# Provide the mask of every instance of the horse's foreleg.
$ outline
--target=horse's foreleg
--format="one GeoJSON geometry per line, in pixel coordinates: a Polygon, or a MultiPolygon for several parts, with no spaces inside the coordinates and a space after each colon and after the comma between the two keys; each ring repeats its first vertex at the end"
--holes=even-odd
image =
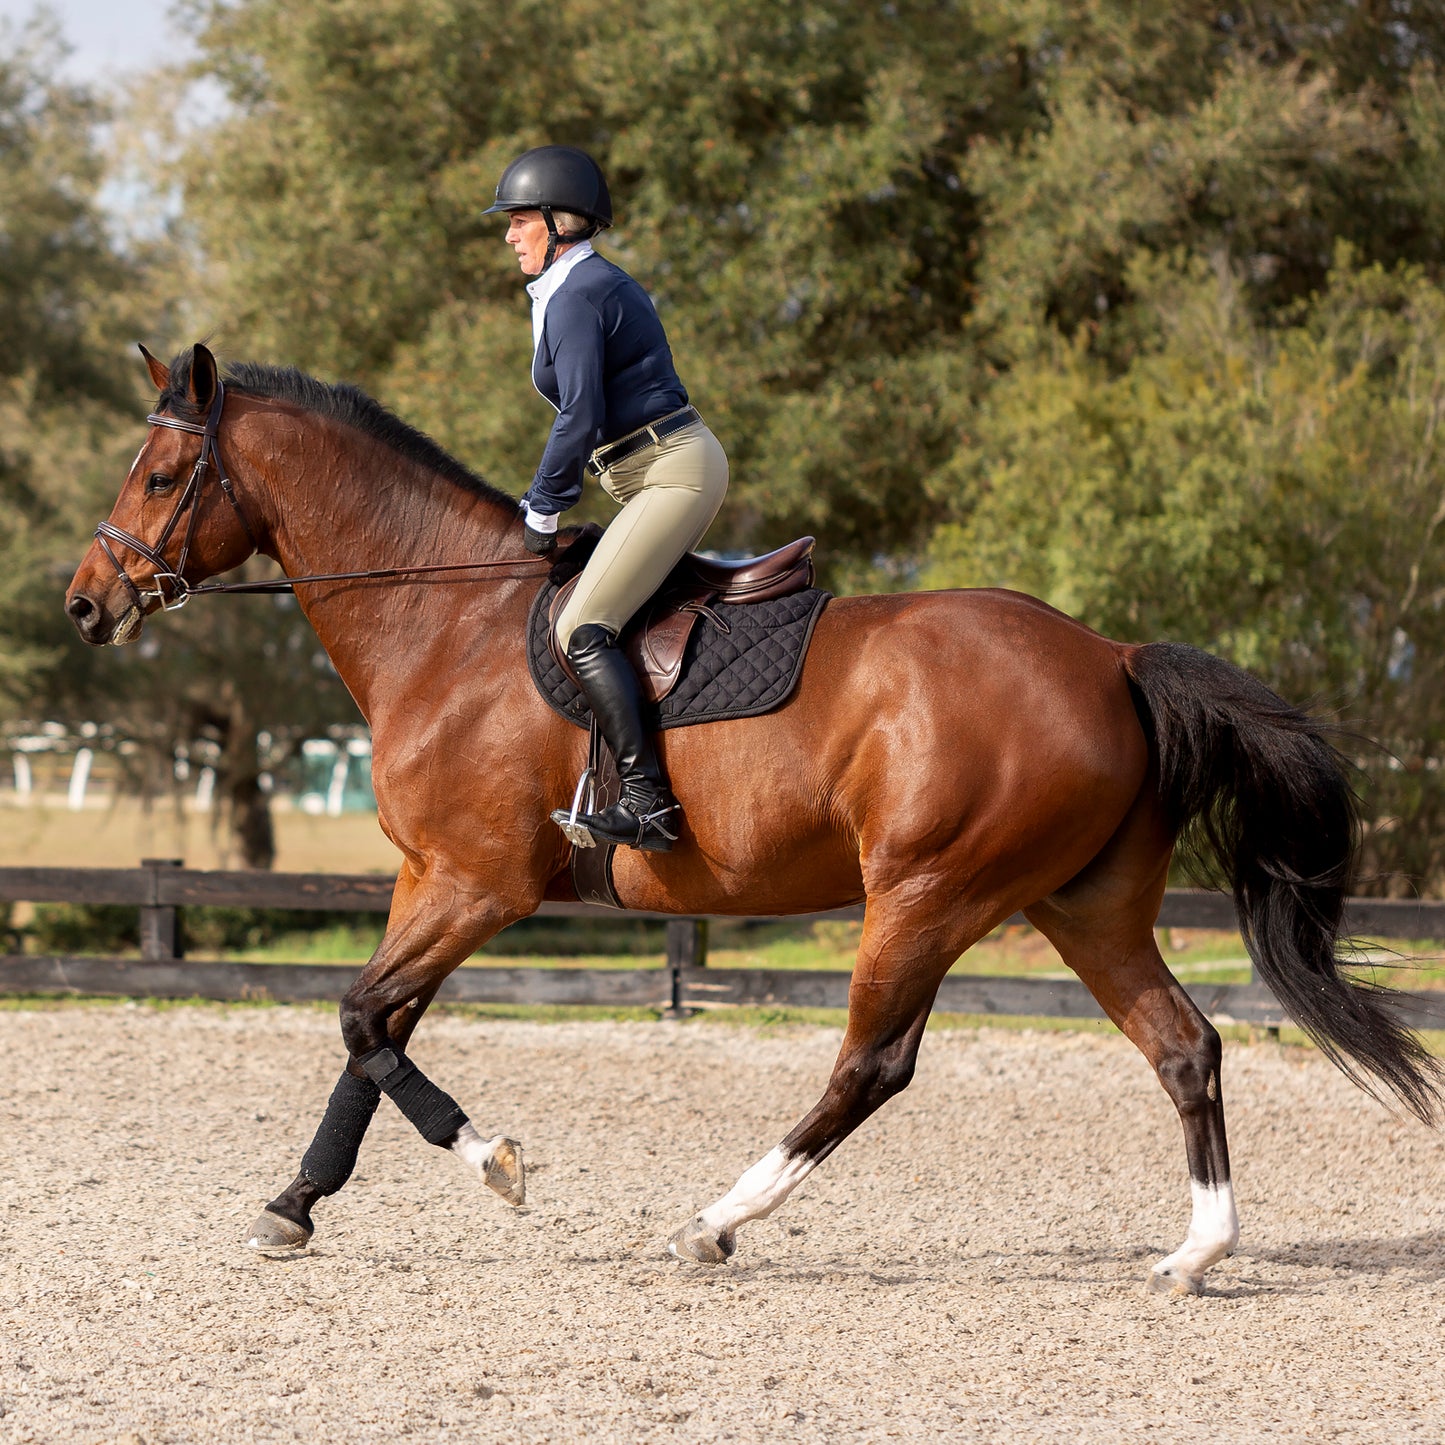
{"type": "Polygon", "coordinates": [[[1233,1252],[1240,1237],[1226,1137],[1220,1073],[1222,1050],[1219,1034],[1172,976],[1159,953],[1151,927],[1155,906],[1113,920],[1087,919],[1046,902],[1028,910],[1029,919],[1047,935],[1118,1027],[1144,1054],[1179,1113],[1184,1132],[1192,1201],[1191,1223],[1183,1245],[1151,1269],[1150,1289],[1189,1294],[1201,1294],[1206,1270],[1233,1252]]]}
{"type": "MultiPolygon", "coordinates": [[[[361,1145],[381,1098],[381,1089],[367,1077],[349,1060],[330,1096],[321,1124],[301,1161],[300,1171],[286,1189],[269,1203],[254,1223],[248,1243],[253,1247],[267,1249],[300,1247],[310,1240],[314,1227],[310,1212],[321,1199],[338,1192],[347,1183],[355,1167],[361,1145]]],[[[404,1047],[431,999],[412,999],[388,1019],[388,1035],[404,1047]]]]}
{"type": "Polygon", "coordinates": [[[807,1175],[885,1101],[905,1088],[912,1079],[917,1053],[937,988],[947,969],[968,944],[950,932],[946,939],[933,935],[918,922],[887,925],[871,900],[850,989],[847,1030],[825,1094],[809,1114],[769,1153],[749,1168],[731,1189],[672,1236],[668,1251],[676,1257],[707,1264],[722,1264],[736,1249],[736,1232],[743,1224],[772,1214],[807,1175]]]}
{"type": "Polygon", "coordinates": [[[464,926],[448,913],[416,906],[424,900],[419,889],[411,888],[401,918],[397,910],[380,949],[341,1002],[342,1033],[351,1057],[328,1101],[326,1113],[292,1183],[266,1207],[253,1227],[249,1243],[261,1249],[305,1245],[314,1230],[310,1212],[320,1199],[336,1192],[350,1179],[364,1135],[384,1092],[429,1142],[447,1148],[507,1202],[519,1206],[525,1200],[525,1174],[520,1143],[504,1136],[482,1137],[453,1098],[430,1081],[403,1052],[425,1008],[456,964],[511,919],[470,916],[464,926]]]}

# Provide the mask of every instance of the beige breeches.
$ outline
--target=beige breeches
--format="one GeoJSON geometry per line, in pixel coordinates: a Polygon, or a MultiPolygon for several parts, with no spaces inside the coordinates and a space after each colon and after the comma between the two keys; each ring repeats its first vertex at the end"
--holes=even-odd
{"type": "Polygon", "coordinates": [[[557,622],[557,639],[565,651],[574,630],[582,624],[599,624],[618,634],[637,610],[648,600],[683,555],[698,544],[720,507],[728,487],[728,464],[724,449],[704,423],[699,422],[612,466],[601,478],[602,486],[623,508],[606,529],[557,622]]]}

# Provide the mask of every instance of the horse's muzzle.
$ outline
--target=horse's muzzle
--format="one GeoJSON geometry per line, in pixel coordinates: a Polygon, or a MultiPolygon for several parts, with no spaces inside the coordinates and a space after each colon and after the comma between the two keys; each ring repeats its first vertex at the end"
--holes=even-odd
{"type": "Polygon", "coordinates": [[[83,591],[76,591],[66,600],[65,609],[83,641],[94,646],[121,645],[134,639],[140,633],[142,620],[140,609],[133,604],[117,619],[106,606],[83,591]]]}

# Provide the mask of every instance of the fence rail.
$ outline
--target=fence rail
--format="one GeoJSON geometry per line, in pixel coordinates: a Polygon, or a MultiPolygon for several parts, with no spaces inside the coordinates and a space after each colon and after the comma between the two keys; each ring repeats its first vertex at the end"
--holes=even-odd
{"type": "MultiPolygon", "coordinates": [[[[179,910],[189,906],[234,906],[282,910],[384,913],[389,909],[394,880],[381,876],[187,870],[176,860],[146,859],[138,869],[0,867],[0,902],[134,905],[140,914],[141,958],[0,955],[0,994],[42,993],[290,1002],[338,1000],[357,971],[356,964],[246,963],[186,959],[182,954],[179,910]]],[[[664,967],[650,969],[466,967],[454,971],[437,996],[440,1001],[520,1005],[549,1004],[654,1007],[674,1012],[730,1005],[845,1008],[850,976],[847,972],[712,968],[707,965],[708,919],[639,911],[622,913],[581,903],[543,903],[537,916],[605,921],[661,921],[667,923],[664,967]]],[[[935,1007],[948,1012],[1097,1019],[1102,1012],[1078,980],[950,974],[940,988],[935,1007]]],[[[1445,940],[1445,902],[1351,899],[1346,913],[1350,930],[1360,935],[1445,940]]],[[[1187,990],[1207,1015],[1219,1021],[1279,1025],[1285,1016],[1266,987],[1253,983],[1190,985],[1187,990]]],[[[1172,928],[1233,929],[1233,903],[1227,895],[1199,890],[1171,890],[1165,895],[1158,926],[1172,928]]],[[[1401,995],[1402,1010],[1413,1027],[1445,1027],[1445,989],[1401,995]]],[[[813,919],[862,920],[862,906],[803,916],[813,919]]]]}

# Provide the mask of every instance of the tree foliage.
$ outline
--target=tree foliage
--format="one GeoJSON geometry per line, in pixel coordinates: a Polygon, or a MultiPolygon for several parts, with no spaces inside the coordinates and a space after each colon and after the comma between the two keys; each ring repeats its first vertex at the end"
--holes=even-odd
{"type": "Polygon", "coordinates": [[[230,828],[241,860],[267,867],[275,853],[259,774],[302,735],[358,716],[299,611],[244,606],[167,618],[137,649],[93,651],[81,646],[61,607],[66,586],[98,520],[106,515],[141,437],[147,396],[133,343],[141,333],[171,325],[166,304],[151,299],[172,255],[165,246],[125,251],[110,237],[97,195],[106,171],[96,132],[108,113],[93,96],[56,78],[63,53],[52,24],[43,19],[0,33],[0,500],[0,716],[12,728],[48,719],[74,725],[105,722],[104,738],[142,745],[123,759],[135,787],[152,794],[170,787],[176,751],[202,743],[215,752],[220,821],[230,828]],[[258,756],[257,736],[273,734],[272,758],[258,756]]]}
{"type": "Polygon", "coordinates": [[[133,272],[111,246],[95,197],[104,169],[92,137],[105,112],[85,91],[55,78],[62,52],[53,22],[41,16],[22,28],[0,26],[0,501],[5,525],[0,528],[0,615],[6,619],[6,645],[0,648],[0,699],[16,708],[63,657],[63,639],[51,618],[63,550],[87,475],[94,475],[117,405],[130,389],[118,383],[111,362],[118,329],[125,324],[122,295],[133,272]]]}
{"type": "Polygon", "coordinates": [[[174,288],[176,343],[212,334],[223,350],[360,382],[496,482],[522,490],[553,415],[529,384],[527,298],[495,219],[480,216],[507,159],[544,140],[585,145],[609,172],[620,225],[600,246],[645,283],[663,314],[686,384],[730,451],[735,482],[713,543],[765,547],[803,529],[819,534],[833,586],[1000,583],[1028,587],[1116,636],[1172,636],[1222,651],[1387,742],[1398,761],[1369,764],[1372,866],[1420,878],[1445,879],[1445,793],[1438,781],[1441,473],[1436,444],[1445,253],[1445,10],[1404,0],[1269,0],[1244,6],[1087,0],[899,0],[893,4],[642,1],[623,9],[594,0],[190,0],[202,74],[223,87],[229,109],[182,136],[176,166],[185,243],[152,278],[174,288]]]}
{"type": "Polygon", "coordinates": [[[994,388],[954,466],[955,493],[964,519],[939,529],[925,582],[1009,585],[1041,595],[1117,637],[1193,639],[1227,653],[1297,699],[1311,698],[1395,753],[1358,756],[1369,771],[1372,869],[1434,878],[1445,864],[1445,818],[1435,778],[1445,737],[1445,563],[1440,534],[1445,518],[1445,292],[1415,268],[1357,264],[1344,248],[1324,290],[1273,328],[1259,324],[1246,302],[1244,285],[1226,265],[1138,262],[1129,275],[1139,306],[1153,312],[1156,344],[1117,374],[1076,339],[1021,364],[994,388]]]}

